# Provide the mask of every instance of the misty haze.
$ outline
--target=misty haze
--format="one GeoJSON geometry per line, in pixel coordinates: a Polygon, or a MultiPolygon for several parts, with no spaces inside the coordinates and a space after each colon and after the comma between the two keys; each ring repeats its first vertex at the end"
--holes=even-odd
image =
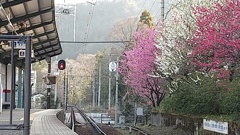
{"type": "MultiPolygon", "coordinates": [[[[58,32],[61,41],[78,41],[82,42],[85,41],[89,42],[96,41],[115,41],[118,39],[111,39],[110,33],[113,29],[114,24],[120,21],[131,19],[135,20],[135,24],[139,21],[139,17],[144,10],[148,10],[151,14],[154,20],[160,20],[160,14],[161,3],[157,1],[133,0],[116,0],[112,2],[105,0],[100,0],[95,3],[85,2],[76,4],[76,14],[74,10],[75,5],[68,4],[66,0],[66,3],[62,3],[56,4],[56,20],[58,32]],[[68,12],[64,12],[64,9],[69,9],[68,12]],[[75,37],[73,36],[75,32],[75,37]]],[[[107,48],[119,46],[123,47],[123,44],[97,43],[93,44],[93,43],[86,44],[80,43],[61,43],[63,49],[63,53],[58,57],[63,59],[68,58],[74,59],[80,54],[94,54],[98,51],[101,51],[105,48],[107,48]]],[[[169,6],[172,2],[166,1],[165,6],[165,12],[167,11],[169,6]]],[[[59,0],[56,1],[56,3],[60,1],[59,0]]]]}

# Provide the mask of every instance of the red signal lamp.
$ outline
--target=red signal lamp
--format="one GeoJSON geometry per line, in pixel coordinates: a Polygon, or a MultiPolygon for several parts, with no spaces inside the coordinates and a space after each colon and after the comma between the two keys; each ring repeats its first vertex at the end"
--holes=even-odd
{"type": "Polygon", "coordinates": [[[60,70],[64,70],[66,68],[66,64],[65,60],[59,60],[58,63],[58,69],[60,70]]]}

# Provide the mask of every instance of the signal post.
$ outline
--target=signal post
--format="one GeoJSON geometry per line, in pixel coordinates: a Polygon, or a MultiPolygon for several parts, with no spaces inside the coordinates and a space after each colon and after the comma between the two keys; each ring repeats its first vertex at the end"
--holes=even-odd
{"type": "MultiPolygon", "coordinates": [[[[51,86],[52,84],[56,84],[56,77],[55,75],[51,75],[51,58],[49,57],[50,58],[46,58],[46,60],[48,64],[48,75],[42,79],[45,79],[45,83],[47,86],[47,104],[46,108],[49,109],[51,108],[51,86]]],[[[64,70],[66,65],[65,61],[63,60],[59,60],[58,63],[58,69],[60,70],[64,70]]]]}
{"type": "Polygon", "coordinates": [[[67,95],[66,84],[65,80],[66,80],[65,76],[66,78],[65,67],[66,69],[66,64],[65,60],[59,60],[58,63],[58,69],[60,70],[64,70],[64,75],[63,82],[64,80],[63,85],[64,90],[65,102],[65,110],[67,110],[67,95]]]}
{"type": "MultiPolygon", "coordinates": [[[[50,97],[51,89],[51,85],[50,81],[48,81],[47,86],[47,105],[46,109],[50,109],[50,97]]],[[[51,58],[50,57],[46,57],[46,60],[48,64],[48,75],[47,75],[48,77],[51,73],[51,58]]]]}

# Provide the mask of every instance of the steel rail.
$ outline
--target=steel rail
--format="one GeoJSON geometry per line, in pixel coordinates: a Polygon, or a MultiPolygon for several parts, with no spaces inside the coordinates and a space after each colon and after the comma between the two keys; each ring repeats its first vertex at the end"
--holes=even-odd
{"type": "Polygon", "coordinates": [[[100,127],[88,116],[82,111],[76,107],[75,107],[85,120],[89,122],[96,131],[101,135],[107,135],[107,134],[103,132],[105,131],[102,131],[100,127]]]}
{"type": "Polygon", "coordinates": [[[147,133],[136,127],[132,126],[127,126],[129,129],[130,131],[130,129],[136,131],[136,132],[140,132],[141,134],[142,135],[151,135],[147,133]]]}

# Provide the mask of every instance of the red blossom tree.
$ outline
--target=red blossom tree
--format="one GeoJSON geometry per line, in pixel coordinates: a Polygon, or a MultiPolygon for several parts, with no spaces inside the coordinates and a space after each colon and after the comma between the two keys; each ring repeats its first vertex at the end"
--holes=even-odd
{"type": "Polygon", "coordinates": [[[205,71],[209,71],[218,72],[219,78],[226,78],[226,74],[231,80],[231,77],[239,66],[240,58],[240,0],[225,0],[224,3],[216,2],[212,8],[202,7],[197,7],[194,13],[196,17],[197,28],[190,42],[193,44],[193,51],[190,57],[194,58],[193,59],[193,64],[200,69],[205,71]]]}
{"type": "Polygon", "coordinates": [[[124,80],[127,85],[131,87],[134,93],[146,98],[151,101],[152,106],[155,107],[159,106],[161,102],[165,95],[165,92],[163,88],[164,82],[163,78],[158,77],[157,78],[155,74],[157,67],[155,63],[156,54],[158,54],[159,56],[160,50],[154,45],[157,44],[156,39],[157,35],[158,37],[158,32],[152,28],[150,28],[145,30],[140,30],[135,33],[134,38],[136,42],[136,44],[134,48],[125,52],[125,56],[124,54],[125,59],[120,62],[120,65],[119,70],[121,75],[123,75],[124,80]]]}

